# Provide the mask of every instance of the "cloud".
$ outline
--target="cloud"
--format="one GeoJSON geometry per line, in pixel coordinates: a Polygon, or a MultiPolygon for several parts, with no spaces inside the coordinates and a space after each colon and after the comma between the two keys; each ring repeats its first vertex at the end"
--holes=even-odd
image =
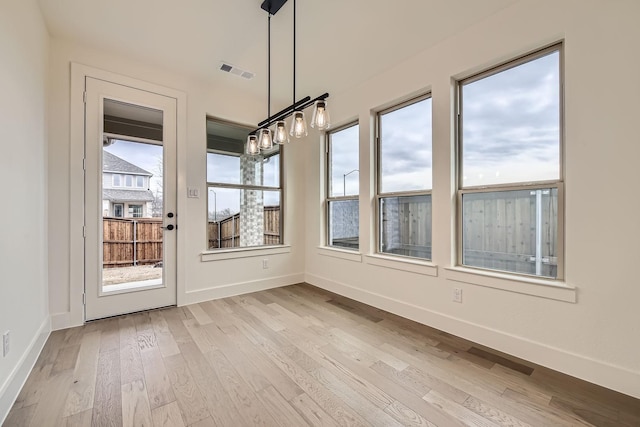
{"type": "Polygon", "coordinates": [[[468,186],[551,180],[559,178],[560,134],[559,111],[559,53],[552,54],[470,83],[463,86],[462,95],[462,118],[463,122],[462,149],[463,185],[468,186]]]}

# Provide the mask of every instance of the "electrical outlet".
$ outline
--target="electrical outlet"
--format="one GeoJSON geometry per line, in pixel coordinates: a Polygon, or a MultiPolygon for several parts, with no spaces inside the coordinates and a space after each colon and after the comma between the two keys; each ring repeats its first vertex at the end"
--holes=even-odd
{"type": "Polygon", "coordinates": [[[462,289],[460,288],[454,288],[453,291],[453,301],[458,303],[462,303],[462,289]]]}
{"type": "Polygon", "coordinates": [[[262,263],[263,269],[267,269],[269,268],[268,259],[263,259],[262,263]]]}
{"type": "Polygon", "coordinates": [[[10,350],[10,331],[6,331],[3,335],[3,357],[7,356],[10,350]]]}

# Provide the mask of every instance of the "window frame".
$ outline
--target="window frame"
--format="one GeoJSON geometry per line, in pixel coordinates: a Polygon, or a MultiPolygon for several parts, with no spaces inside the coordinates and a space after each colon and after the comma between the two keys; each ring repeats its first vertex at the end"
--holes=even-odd
{"type": "MultiPolygon", "coordinates": [[[[205,178],[206,186],[206,203],[205,228],[205,246],[204,253],[213,253],[227,251],[247,251],[276,246],[285,246],[284,239],[284,191],[285,187],[283,166],[285,145],[279,145],[279,168],[278,175],[279,187],[236,184],[213,182],[205,178]],[[209,236],[208,232],[209,220],[209,188],[220,188],[244,190],[279,191],[279,202],[280,210],[278,227],[280,239],[279,243],[248,246],[224,247],[213,248],[209,247],[209,236]]],[[[248,125],[229,121],[209,116],[206,116],[205,123],[211,121],[247,129],[247,136],[254,128],[248,125]]],[[[205,172],[207,172],[207,154],[211,153],[229,155],[227,152],[208,148],[207,141],[205,137],[205,154],[204,158],[205,166],[205,172]]]]}
{"type": "Polygon", "coordinates": [[[123,184],[123,176],[120,174],[112,174],[112,187],[117,188],[123,187],[122,182],[123,184]],[[116,185],[116,178],[118,182],[116,185]]]}
{"type": "Polygon", "coordinates": [[[134,187],[133,182],[133,175],[127,174],[125,175],[124,176],[124,183],[123,187],[128,188],[132,188],[134,187]]]}
{"type": "MultiPolygon", "coordinates": [[[[394,254],[382,251],[382,228],[380,203],[382,199],[387,198],[413,196],[429,196],[433,207],[432,190],[433,192],[433,167],[432,170],[432,182],[431,189],[427,190],[420,190],[381,192],[382,185],[381,162],[381,117],[385,114],[393,112],[427,99],[432,99],[432,115],[433,113],[433,99],[432,92],[429,91],[422,94],[376,112],[375,121],[375,204],[374,212],[375,216],[375,240],[374,238],[375,247],[374,254],[382,256],[429,263],[433,262],[433,234],[430,244],[432,253],[430,258],[424,258],[405,255],[394,254]]],[[[433,163],[433,137],[432,139],[432,165],[433,163]]],[[[433,218],[432,216],[431,226],[433,231],[433,218]]]]}
{"type": "Polygon", "coordinates": [[[135,188],[144,188],[145,184],[145,177],[142,175],[136,175],[135,178],[135,188]],[[137,185],[140,181],[141,179],[141,185],[137,185]]]}
{"type": "Polygon", "coordinates": [[[144,215],[144,209],[143,204],[128,204],[127,207],[128,213],[132,214],[131,215],[130,218],[142,218],[144,215]],[[139,207],[139,215],[136,215],[136,211],[139,207]]]}
{"type": "Polygon", "coordinates": [[[563,282],[565,277],[564,272],[564,258],[565,198],[565,113],[564,90],[564,44],[560,42],[530,52],[457,81],[455,88],[456,100],[455,112],[456,118],[455,132],[456,202],[456,256],[455,265],[462,268],[519,277],[563,282]],[[558,149],[559,159],[558,180],[547,180],[467,186],[463,188],[463,134],[464,114],[462,90],[464,85],[472,83],[544,57],[557,51],[559,55],[559,82],[558,86],[559,118],[559,145],[558,149]],[[463,226],[463,194],[480,193],[490,193],[525,190],[557,189],[557,237],[556,246],[557,256],[556,277],[553,277],[467,265],[463,264],[463,226]]]}
{"type": "MultiPolygon", "coordinates": [[[[326,185],[325,198],[325,214],[326,218],[325,223],[326,230],[325,237],[325,246],[329,248],[359,252],[360,250],[360,233],[358,229],[358,248],[352,248],[334,245],[331,244],[331,217],[330,206],[331,202],[350,201],[357,201],[359,204],[360,192],[360,186],[358,186],[358,194],[350,196],[331,196],[331,176],[332,170],[331,147],[331,136],[336,133],[350,128],[356,126],[358,127],[358,147],[359,149],[359,138],[360,132],[359,125],[359,121],[355,120],[346,124],[327,131],[325,135],[325,144],[326,166],[325,180],[326,185]]],[[[360,179],[360,158],[358,149],[358,179],[360,179]]],[[[360,224],[360,214],[358,214],[358,224],[360,224]]]]}

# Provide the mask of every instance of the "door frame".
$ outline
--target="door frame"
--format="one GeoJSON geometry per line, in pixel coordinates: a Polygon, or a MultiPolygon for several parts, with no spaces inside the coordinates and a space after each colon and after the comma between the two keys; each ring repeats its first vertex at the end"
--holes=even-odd
{"type": "MultiPolygon", "coordinates": [[[[85,300],[85,320],[92,320],[177,304],[176,273],[176,247],[177,239],[176,218],[162,215],[163,225],[171,227],[162,236],[162,253],[163,263],[161,284],[154,282],[145,286],[137,286],[133,289],[109,291],[104,287],[103,279],[106,271],[103,265],[103,212],[104,198],[102,193],[104,177],[103,168],[103,157],[106,153],[103,147],[105,111],[107,100],[126,103],[143,109],[148,108],[159,111],[162,117],[162,134],[161,141],[134,141],[138,138],[131,138],[134,144],[152,144],[162,150],[163,172],[163,212],[178,214],[176,203],[176,119],[177,115],[175,98],[165,96],[100,79],[86,78],[85,121],[85,300]]],[[[141,203],[127,202],[130,215],[132,206],[139,208],[141,216],[143,207],[141,203]]],[[[133,177],[125,174],[125,183],[129,184],[126,178],[130,178],[133,187],[133,177]]],[[[121,135],[116,138],[127,140],[127,135],[121,135]]]]}
{"type": "MultiPolygon", "coordinates": [[[[69,293],[68,297],[69,311],[52,315],[52,330],[83,325],[85,321],[84,310],[84,223],[84,142],[85,132],[84,114],[85,106],[84,101],[85,81],[87,77],[109,81],[121,85],[152,92],[176,99],[177,113],[176,123],[177,127],[176,194],[177,212],[185,214],[187,205],[186,188],[187,94],[181,91],[119,74],[77,63],[71,61],[70,102],[70,138],[69,171],[70,188],[68,229],[69,241],[69,293]]],[[[177,306],[183,305],[186,293],[185,280],[185,254],[186,240],[184,232],[178,232],[177,236],[176,259],[176,270],[177,306]]]]}

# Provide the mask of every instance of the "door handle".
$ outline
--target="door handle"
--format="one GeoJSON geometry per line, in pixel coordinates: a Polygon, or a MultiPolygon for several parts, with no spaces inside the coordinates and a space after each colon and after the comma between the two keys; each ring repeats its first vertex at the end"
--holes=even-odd
{"type": "Polygon", "coordinates": [[[177,227],[172,224],[170,224],[165,227],[161,227],[164,229],[170,231],[177,227]]]}
{"type": "Polygon", "coordinates": [[[168,218],[172,218],[174,217],[174,213],[173,212],[169,212],[167,215],[168,218]]]}

